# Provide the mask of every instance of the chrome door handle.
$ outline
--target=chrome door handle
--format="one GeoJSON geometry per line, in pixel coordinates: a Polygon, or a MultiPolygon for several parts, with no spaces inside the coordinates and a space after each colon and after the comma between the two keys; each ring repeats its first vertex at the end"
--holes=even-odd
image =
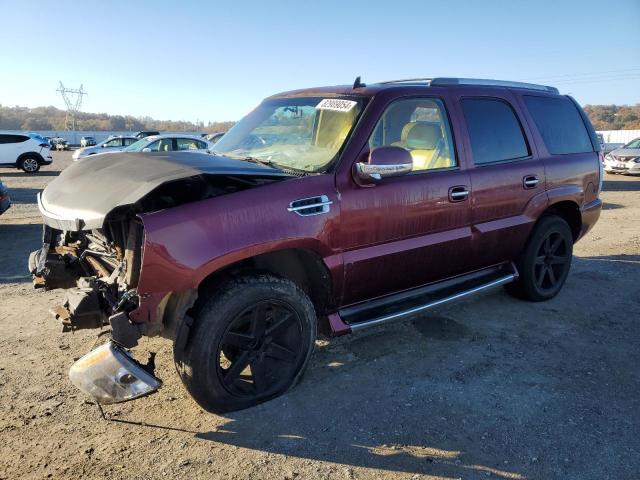
{"type": "Polygon", "coordinates": [[[539,181],[538,177],[534,175],[528,175],[523,178],[523,187],[526,189],[532,189],[536,187],[538,185],[539,181]]]}
{"type": "Polygon", "coordinates": [[[469,189],[465,186],[455,186],[449,188],[449,192],[448,194],[450,202],[458,202],[463,201],[467,199],[469,195],[469,189]]]}

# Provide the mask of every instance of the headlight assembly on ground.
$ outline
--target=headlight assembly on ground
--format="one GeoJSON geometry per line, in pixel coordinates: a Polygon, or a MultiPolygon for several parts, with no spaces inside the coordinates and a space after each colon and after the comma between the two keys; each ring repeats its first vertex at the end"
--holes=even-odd
{"type": "Polygon", "coordinates": [[[142,367],[138,362],[133,359],[125,349],[112,342],[108,342],[86,354],[72,365],[69,374],[72,383],[82,391],[104,404],[116,403],[134,399],[154,392],[161,386],[161,382],[142,367]]]}

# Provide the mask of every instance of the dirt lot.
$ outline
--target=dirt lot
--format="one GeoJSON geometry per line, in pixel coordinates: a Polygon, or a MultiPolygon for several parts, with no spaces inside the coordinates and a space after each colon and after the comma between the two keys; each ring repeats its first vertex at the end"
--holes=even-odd
{"type": "Polygon", "coordinates": [[[551,302],[536,304],[519,302],[498,291],[437,310],[411,321],[319,344],[312,364],[301,384],[287,395],[256,408],[224,416],[205,414],[186,394],[174,373],[169,342],[158,339],[145,339],[136,354],[143,359],[146,351],[157,352],[157,372],[166,384],[157,394],[137,401],[105,408],[110,421],[102,420],[97,409],[69,384],[66,373],[73,360],[89,350],[97,335],[92,331],[64,335],[47,311],[61,299],[61,292],[34,291],[26,274],[27,253],[38,247],[41,230],[35,196],[70,160],[70,152],[54,153],[55,163],[32,177],[11,169],[0,169],[0,176],[9,186],[15,204],[0,220],[0,478],[191,478],[357,479],[372,478],[506,478],[637,479],[640,473],[640,179],[607,176],[603,197],[607,205],[596,228],[576,246],[574,266],[563,292],[551,302]]]}

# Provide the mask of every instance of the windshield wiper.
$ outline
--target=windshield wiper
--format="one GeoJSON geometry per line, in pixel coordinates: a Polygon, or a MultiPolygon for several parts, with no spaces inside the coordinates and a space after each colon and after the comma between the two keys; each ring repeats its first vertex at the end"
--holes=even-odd
{"type": "Polygon", "coordinates": [[[243,157],[239,158],[240,160],[249,162],[268,166],[272,168],[279,169],[280,169],[280,166],[276,163],[270,160],[261,159],[256,157],[246,156],[248,157],[243,157]]]}

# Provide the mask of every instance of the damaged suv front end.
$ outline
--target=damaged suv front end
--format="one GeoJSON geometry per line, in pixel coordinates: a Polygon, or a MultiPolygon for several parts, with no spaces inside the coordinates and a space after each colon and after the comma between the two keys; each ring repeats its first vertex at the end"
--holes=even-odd
{"type": "MultiPolygon", "coordinates": [[[[165,155],[119,153],[96,162],[91,159],[71,165],[38,196],[38,206],[44,222],[42,247],[30,254],[28,264],[36,288],[66,290],[63,303],[51,311],[61,323],[63,331],[110,328],[112,340],[79,359],[70,370],[70,378],[76,386],[102,403],[111,403],[133,399],[154,391],[162,384],[150,371],[135,361],[129,351],[143,335],[154,336],[166,333],[159,308],[166,307],[167,298],[137,291],[142,267],[145,234],[143,218],[146,214],[238,191],[288,177],[284,172],[260,165],[251,164],[217,156],[193,153],[165,155]],[[154,318],[150,319],[149,311],[154,311],[154,318]]],[[[191,306],[196,296],[188,293],[182,297],[185,306],[191,306]]]]}

